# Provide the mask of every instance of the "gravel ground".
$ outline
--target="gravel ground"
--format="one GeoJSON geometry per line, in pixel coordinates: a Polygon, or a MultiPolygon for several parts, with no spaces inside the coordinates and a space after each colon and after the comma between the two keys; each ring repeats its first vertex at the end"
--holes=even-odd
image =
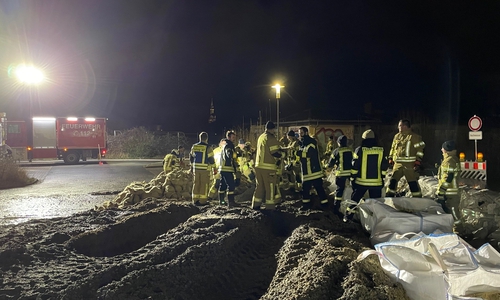
{"type": "Polygon", "coordinates": [[[368,237],[357,223],[344,224],[334,213],[315,210],[301,212],[296,201],[286,201],[275,211],[257,211],[244,207],[228,208],[215,205],[197,207],[187,202],[158,199],[149,199],[125,209],[90,210],[62,218],[35,220],[17,225],[0,226],[0,299],[277,299],[407,299],[402,286],[392,283],[384,273],[376,257],[372,256],[360,262],[354,261],[359,253],[371,247],[368,237]]]}

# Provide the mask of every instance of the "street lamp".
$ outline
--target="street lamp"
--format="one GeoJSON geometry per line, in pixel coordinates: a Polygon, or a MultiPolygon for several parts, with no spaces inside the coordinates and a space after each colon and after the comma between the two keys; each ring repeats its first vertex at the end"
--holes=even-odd
{"type": "Polygon", "coordinates": [[[41,83],[45,80],[45,76],[41,70],[31,65],[30,66],[22,64],[23,65],[18,65],[15,69],[15,75],[20,83],[26,85],[30,87],[29,99],[28,114],[28,124],[27,128],[28,134],[28,159],[31,163],[33,156],[33,152],[32,154],[34,141],[33,138],[33,128],[32,111],[31,86],[37,85],[41,83]]]}
{"type": "Polygon", "coordinates": [[[279,112],[279,108],[280,90],[282,88],[284,88],[284,86],[280,86],[280,84],[275,84],[272,88],[276,89],[276,93],[277,109],[277,136],[279,139],[280,135],[280,130],[279,119],[280,121],[279,112]]]}

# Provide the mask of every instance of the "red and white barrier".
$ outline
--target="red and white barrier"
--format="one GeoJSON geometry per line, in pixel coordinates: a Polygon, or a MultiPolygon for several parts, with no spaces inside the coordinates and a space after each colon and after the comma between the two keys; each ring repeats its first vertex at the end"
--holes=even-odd
{"type": "Polygon", "coordinates": [[[486,162],[466,161],[464,162],[460,162],[461,166],[461,175],[460,173],[461,178],[467,178],[481,180],[487,181],[486,168],[486,162]]]}

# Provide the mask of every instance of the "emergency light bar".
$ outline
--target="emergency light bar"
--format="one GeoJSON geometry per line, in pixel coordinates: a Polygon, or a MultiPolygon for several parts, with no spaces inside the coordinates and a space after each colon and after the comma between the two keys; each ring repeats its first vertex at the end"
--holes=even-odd
{"type": "Polygon", "coordinates": [[[85,121],[92,122],[96,121],[95,120],[95,118],[91,117],[87,117],[86,116],[85,121]]]}
{"type": "Polygon", "coordinates": [[[68,116],[67,121],[76,121],[79,119],[76,117],[69,117],[68,116]]]}

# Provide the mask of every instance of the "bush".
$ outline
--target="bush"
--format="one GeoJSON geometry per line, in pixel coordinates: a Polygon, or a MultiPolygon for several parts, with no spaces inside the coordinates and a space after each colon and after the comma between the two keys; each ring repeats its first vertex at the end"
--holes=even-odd
{"type": "Polygon", "coordinates": [[[172,149],[176,149],[179,145],[183,145],[188,150],[188,142],[184,135],[185,134],[173,134],[160,132],[155,134],[143,127],[138,127],[127,130],[116,136],[109,136],[107,143],[107,158],[121,158],[125,159],[130,158],[163,158],[166,154],[170,153],[172,149]]]}
{"type": "Polygon", "coordinates": [[[0,189],[5,189],[9,188],[22,187],[30,184],[37,180],[31,178],[27,175],[26,171],[22,169],[17,165],[13,159],[7,158],[2,158],[0,161],[0,189]]]}

